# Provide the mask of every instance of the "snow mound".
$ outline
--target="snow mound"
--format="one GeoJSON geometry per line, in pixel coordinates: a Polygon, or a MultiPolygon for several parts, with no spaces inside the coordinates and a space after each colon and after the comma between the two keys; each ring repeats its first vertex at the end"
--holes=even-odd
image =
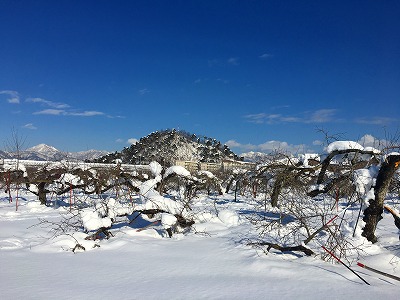
{"type": "MultiPolygon", "coordinates": [[[[144,209],[157,209],[162,210],[168,212],[172,214],[181,214],[184,212],[184,208],[182,204],[178,202],[168,198],[165,198],[160,195],[157,196],[159,197],[153,197],[146,202],[143,208],[144,209]]],[[[141,208],[138,205],[137,208],[141,208]]]]}
{"type": "Polygon", "coordinates": [[[135,209],[159,209],[168,212],[172,214],[180,214],[185,210],[182,204],[176,201],[169,198],[164,197],[161,195],[154,188],[159,181],[160,177],[155,179],[151,179],[147,181],[143,182],[140,188],[141,205],[137,205],[135,209]]]}
{"type": "Polygon", "coordinates": [[[116,216],[120,216],[125,214],[129,214],[132,213],[132,206],[128,205],[124,205],[113,198],[112,197],[108,199],[107,207],[108,209],[108,216],[111,218],[115,218],[116,216]]]}
{"type": "Polygon", "coordinates": [[[400,155],[400,153],[398,152],[392,152],[387,155],[388,156],[396,156],[400,155]]]}
{"type": "Polygon", "coordinates": [[[224,209],[226,210],[221,210],[218,214],[219,219],[225,224],[229,226],[235,226],[239,225],[239,216],[235,211],[228,209],[224,209]]]}
{"type": "Polygon", "coordinates": [[[364,147],[358,143],[353,141],[335,141],[327,146],[326,151],[327,153],[331,153],[335,151],[354,150],[364,150],[364,147]]]}
{"type": "Polygon", "coordinates": [[[181,166],[172,166],[167,169],[164,175],[164,178],[172,174],[174,174],[185,177],[190,177],[191,175],[189,171],[183,167],[181,166]]]}
{"type": "Polygon", "coordinates": [[[198,172],[198,175],[203,176],[205,176],[211,179],[215,178],[215,175],[209,171],[203,170],[202,170],[198,172]]]}
{"type": "Polygon", "coordinates": [[[161,224],[165,227],[169,227],[174,226],[177,222],[177,218],[175,216],[168,213],[162,213],[161,216],[161,224]]]}
{"type": "Polygon", "coordinates": [[[62,183],[67,184],[73,185],[75,186],[83,183],[80,177],[76,175],[74,175],[70,173],[65,173],[61,180],[62,183]]]}
{"type": "Polygon", "coordinates": [[[305,167],[309,167],[309,160],[314,160],[320,162],[320,158],[319,154],[313,153],[304,153],[306,154],[299,155],[299,159],[303,164],[305,167]]]}
{"type": "Polygon", "coordinates": [[[105,227],[107,228],[110,227],[112,223],[110,218],[108,217],[102,218],[97,211],[96,211],[92,209],[85,209],[80,212],[80,214],[83,224],[83,225],[88,231],[97,230],[100,228],[105,227]]]}
{"type": "Polygon", "coordinates": [[[381,151],[373,147],[372,147],[368,146],[370,147],[366,147],[365,146],[364,151],[368,151],[373,152],[373,153],[378,155],[381,154],[381,151]]]}
{"type": "Polygon", "coordinates": [[[363,195],[367,192],[366,191],[370,190],[378,173],[378,169],[376,167],[372,167],[368,169],[359,169],[354,171],[353,179],[354,179],[355,184],[357,192],[358,192],[362,195],[363,195]]]}
{"type": "Polygon", "coordinates": [[[159,176],[161,174],[162,170],[162,166],[157,162],[156,161],[152,161],[149,165],[151,171],[154,176],[155,177],[159,176]]]}

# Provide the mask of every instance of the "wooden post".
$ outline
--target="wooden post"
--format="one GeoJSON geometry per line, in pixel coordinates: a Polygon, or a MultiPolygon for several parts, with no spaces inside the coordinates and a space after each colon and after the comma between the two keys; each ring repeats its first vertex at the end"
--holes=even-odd
{"type": "Polygon", "coordinates": [[[9,203],[12,203],[13,199],[12,200],[11,189],[11,180],[10,171],[8,171],[7,189],[9,194],[9,203]]]}
{"type": "Polygon", "coordinates": [[[72,189],[72,185],[70,185],[70,202],[69,200],[70,204],[70,211],[72,211],[72,196],[73,190],[72,189]]]}
{"type": "Polygon", "coordinates": [[[17,182],[16,193],[16,212],[18,209],[18,204],[19,190],[19,186],[17,182]]]}

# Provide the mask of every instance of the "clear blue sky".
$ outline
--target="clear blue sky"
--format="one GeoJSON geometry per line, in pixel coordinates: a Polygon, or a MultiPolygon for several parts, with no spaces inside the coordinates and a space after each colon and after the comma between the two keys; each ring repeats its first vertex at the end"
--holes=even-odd
{"type": "Polygon", "coordinates": [[[2,114],[0,120],[0,142],[9,139],[13,128],[26,137],[26,147],[44,143],[65,151],[96,149],[115,151],[127,146],[128,139],[137,139],[159,129],[176,128],[228,142],[236,152],[265,150],[276,141],[284,142],[292,149],[302,144],[312,149],[324,136],[316,130],[323,129],[332,134],[342,133],[343,138],[357,140],[366,133],[384,139],[385,130],[393,134],[399,130],[400,96],[400,1],[352,1],[267,1],[148,1],[34,1],[0,0],[0,100],[2,114]]]}

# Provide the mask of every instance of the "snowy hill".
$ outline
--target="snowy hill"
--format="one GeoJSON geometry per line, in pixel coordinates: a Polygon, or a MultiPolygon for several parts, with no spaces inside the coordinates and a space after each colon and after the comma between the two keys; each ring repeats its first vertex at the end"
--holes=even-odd
{"type": "Polygon", "coordinates": [[[147,136],[142,138],[136,143],[124,149],[120,152],[113,153],[96,160],[95,162],[110,163],[117,159],[122,159],[123,163],[138,164],[147,164],[152,161],[156,161],[167,166],[174,164],[176,160],[183,160],[207,162],[219,162],[223,159],[230,159],[239,160],[239,157],[230,150],[228,146],[213,138],[203,136],[199,136],[182,131],[172,130],[157,131],[152,133],[147,136]]]}
{"type": "Polygon", "coordinates": [[[55,147],[44,144],[40,144],[22,151],[18,154],[14,152],[10,152],[0,151],[0,158],[16,158],[19,156],[20,159],[26,160],[49,161],[58,161],[64,159],[68,160],[68,159],[81,161],[88,160],[92,160],[107,154],[108,152],[104,151],[94,150],[83,151],[77,152],[63,152],[55,148],[55,147]]]}

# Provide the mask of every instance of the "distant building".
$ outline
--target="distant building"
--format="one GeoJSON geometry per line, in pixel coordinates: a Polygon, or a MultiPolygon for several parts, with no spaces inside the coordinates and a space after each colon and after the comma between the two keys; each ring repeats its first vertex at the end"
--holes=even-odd
{"type": "Polygon", "coordinates": [[[195,172],[201,170],[213,172],[224,171],[229,171],[235,169],[245,169],[250,170],[255,168],[256,164],[252,163],[245,162],[232,160],[223,160],[219,163],[211,163],[192,161],[186,161],[176,160],[175,165],[184,167],[186,169],[191,172],[195,172]]]}
{"type": "Polygon", "coordinates": [[[222,160],[222,168],[224,171],[228,171],[234,169],[244,169],[248,170],[255,169],[256,165],[257,164],[247,162],[232,160],[222,160]]]}
{"type": "Polygon", "coordinates": [[[190,172],[195,172],[199,170],[200,170],[199,162],[191,161],[183,161],[179,160],[175,162],[175,165],[184,167],[186,169],[190,172]]]}

